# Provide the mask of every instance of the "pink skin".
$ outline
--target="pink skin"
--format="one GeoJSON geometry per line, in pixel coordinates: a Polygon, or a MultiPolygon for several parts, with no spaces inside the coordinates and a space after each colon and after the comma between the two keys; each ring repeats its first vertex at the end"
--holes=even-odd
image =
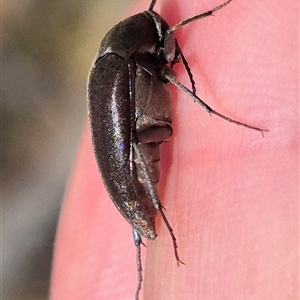
{"type": "MultiPolygon", "coordinates": [[[[263,139],[260,133],[228,123],[214,116],[210,116],[182,92],[173,87],[174,134],[172,140],[162,146],[162,162],[161,197],[167,217],[177,237],[180,257],[185,263],[178,268],[174,256],[170,236],[159,215],[156,223],[158,238],[147,242],[147,253],[141,299],[158,300],[165,299],[212,300],[221,299],[266,300],[298,299],[298,200],[299,196],[298,169],[298,50],[298,10],[296,1],[262,0],[235,0],[230,4],[210,17],[180,29],[176,35],[193,72],[199,96],[218,111],[236,119],[270,130],[263,139]]],[[[62,209],[55,247],[51,293],[51,300],[81,299],[133,299],[136,285],[135,250],[131,234],[131,228],[114,207],[106,192],[97,169],[92,150],[89,129],[86,125],[83,136],[62,209]]],[[[171,24],[217,5],[219,1],[166,1],[155,8],[171,24]]],[[[183,67],[179,65],[176,70],[180,81],[189,84],[183,67]]],[[[143,1],[133,13],[147,8],[149,1],[143,1]]]]}

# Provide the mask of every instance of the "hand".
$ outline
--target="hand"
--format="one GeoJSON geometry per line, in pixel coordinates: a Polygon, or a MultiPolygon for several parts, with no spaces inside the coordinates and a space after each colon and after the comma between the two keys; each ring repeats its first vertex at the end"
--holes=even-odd
{"type": "MultiPolygon", "coordinates": [[[[177,267],[169,234],[158,214],[156,223],[158,238],[147,242],[147,261],[144,265],[143,293],[146,300],[179,299],[197,300],[234,299],[297,299],[298,227],[298,200],[299,196],[298,173],[298,79],[297,59],[298,47],[297,20],[297,6],[295,1],[259,1],[235,0],[227,6],[210,17],[188,25],[175,33],[196,81],[197,93],[204,101],[218,111],[240,121],[270,129],[264,138],[257,132],[230,124],[214,116],[210,116],[182,92],[172,88],[174,109],[173,139],[162,147],[162,174],[160,195],[165,212],[177,238],[180,258],[185,262],[185,266],[177,267]]],[[[118,212],[106,193],[94,160],[88,126],[86,126],[63,206],[56,240],[52,280],[51,299],[133,299],[136,286],[135,250],[130,226],[118,212]]],[[[161,5],[161,9],[155,8],[171,25],[205,10],[213,8],[211,3],[196,0],[187,2],[166,0],[161,5]]],[[[175,68],[180,81],[189,84],[184,67],[175,68]]],[[[150,4],[144,0],[144,9],[150,4]]]]}

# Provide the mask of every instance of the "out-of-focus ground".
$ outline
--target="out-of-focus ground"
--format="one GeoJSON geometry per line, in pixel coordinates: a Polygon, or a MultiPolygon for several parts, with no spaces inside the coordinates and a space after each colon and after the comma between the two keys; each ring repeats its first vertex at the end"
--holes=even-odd
{"type": "Polygon", "coordinates": [[[3,1],[2,6],[1,117],[1,135],[2,161],[1,165],[2,237],[1,261],[2,265],[2,300],[47,299],[48,294],[53,244],[61,204],[83,126],[86,119],[86,78],[100,42],[106,32],[117,22],[123,18],[133,0],[94,0],[90,1],[52,0],[22,0],[17,1],[3,1]]]}

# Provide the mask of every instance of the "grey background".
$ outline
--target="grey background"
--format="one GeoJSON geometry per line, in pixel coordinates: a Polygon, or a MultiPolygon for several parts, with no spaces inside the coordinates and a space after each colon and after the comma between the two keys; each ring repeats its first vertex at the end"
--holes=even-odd
{"type": "Polygon", "coordinates": [[[106,32],[117,22],[123,18],[133,0],[94,0],[90,1],[50,0],[20,0],[16,1],[3,1],[2,6],[1,117],[1,192],[2,214],[1,267],[2,299],[47,299],[54,239],[60,208],[68,178],[76,153],[86,115],[85,91],[88,72],[101,40],[106,32]]]}

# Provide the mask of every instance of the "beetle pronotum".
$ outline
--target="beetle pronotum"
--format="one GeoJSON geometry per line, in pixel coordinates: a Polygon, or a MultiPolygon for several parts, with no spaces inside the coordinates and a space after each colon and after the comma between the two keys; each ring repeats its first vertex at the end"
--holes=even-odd
{"type": "Polygon", "coordinates": [[[153,11],[156,0],[152,0],[148,10],[128,18],[114,26],[103,39],[92,67],[88,85],[88,104],[93,144],[96,158],[104,183],[109,194],[116,207],[133,228],[133,234],[137,252],[138,283],[135,298],[138,299],[142,280],[142,272],[140,252],[141,236],[150,239],[156,239],[155,222],[155,215],[158,210],[169,231],[173,241],[175,256],[178,264],[182,263],[178,256],[176,239],[172,229],[164,213],[158,196],[157,189],[159,178],[159,147],[161,143],[170,139],[172,134],[171,96],[167,84],[171,83],[188,94],[209,113],[236,124],[262,132],[266,130],[234,120],[214,110],[196,95],[195,84],[189,66],[178,45],[173,33],[177,29],[189,23],[211,15],[231,2],[230,0],[208,11],[185,20],[171,27],[166,22],[159,14],[153,11]],[[172,68],[179,61],[183,62],[191,82],[192,90],[178,82],[172,68]]]}

